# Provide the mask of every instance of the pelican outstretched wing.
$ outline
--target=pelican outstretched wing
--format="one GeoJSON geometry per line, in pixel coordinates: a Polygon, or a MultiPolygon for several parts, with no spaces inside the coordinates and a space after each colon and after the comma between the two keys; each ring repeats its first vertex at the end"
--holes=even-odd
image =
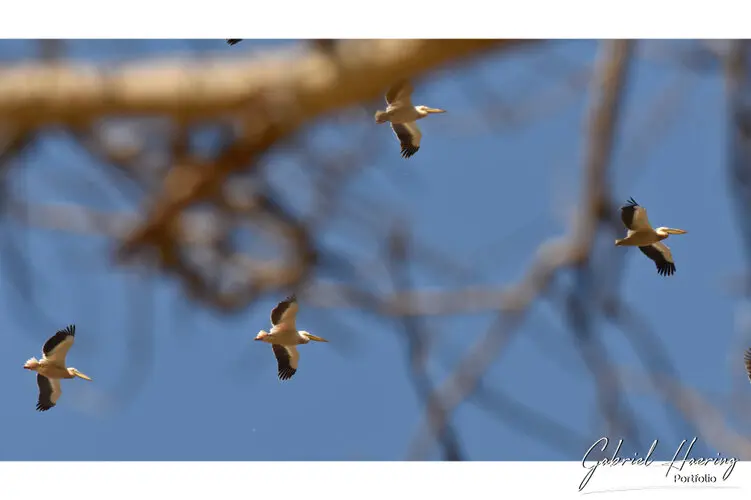
{"type": "Polygon", "coordinates": [[[272,309],[270,318],[272,326],[275,326],[283,324],[292,329],[296,329],[296,315],[298,310],[298,306],[296,297],[294,294],[285,298],[284,300],[280,302],[272,309]]]}
{"type": "Polygon", "coordinates": [[[242,41],[244,39],[226,39],[226,43],[231,46],[236,44],[242,41]]]}
{"type": "Polygon", "coordinates": [[[651,245],[645,246],[640,246],[639,249],[648,257],[655,262],[657,268],[658,274],[665,276],[669,276],[675,273],[676,269],[671,252],[668,246],[661,242],[658,242],[651,245]]]}
{"type": "Polygon", "coordinates": [[[37,381],[39,392],[38,401],[36,407],[36,411],[46,411],[55,406],[58,399],[62,392],[60,381],[57,379],[50,379],[40,374],[37,374],[37,381]]]}
{"type": "Polygon", "coordinates": [[[299,359],[299,352],[295,346],[285,346],[276,344],[272,344],[273,351],[277,360],[278,370],[278,378],[281,380],[288,380],[296,373],[299,359]]]}
{"type": "Polygon", "coordinates": [[[648,219],[646,209],[638,204],[633,198],[629,198],[626,205],[621,208],[621,219],[626,228],[633,231],[640,231],[653,229],[648,219]]]}
{"type": "Polygon", "coordinates": [[[747,375],[750,381],[751,381],[751,348],[745,351],[744,356],[744,362],[747,375]]]}
{"type": "Polygon", "coordinates": [[[413,92],[413,87],[410,81],[406,80],[401,80],[388,89],[385,98],[387,105],[397,107],[412,107],[411,96],[413,92]]]}
{"type": "Polygon", "coordinates": [[[65,366],[65,360],[70,347],[73,345],[75,336],[75,325],[70,325],[62,330],[58,330],[55,334],[46,341],[42,349],[43,357],[61,366],[65,366]]]}
{"type": "Polygon", "coordinates": [[[391,127],[394,133],[400,142],[401,150],[401,156],[404,158],[409,158],[419,151],[421,138],[422,134],[416,122],[407,122],[409,123],[395,124],[391,123],[391,127]]]}

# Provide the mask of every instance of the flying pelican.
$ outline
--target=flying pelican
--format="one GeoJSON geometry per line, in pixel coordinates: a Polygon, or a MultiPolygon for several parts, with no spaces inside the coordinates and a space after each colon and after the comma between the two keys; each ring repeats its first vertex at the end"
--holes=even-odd
{"type": "Polygon", "coordinates": [[[37,411],[46,411],[55,406],[62,392],[60,383],[60,379],[70,379],[78,377],[91,382],[91,378],[72,367],[66,367],[66,355],[74,342],[75,332],[75,325],[70,325],[64,329],[58,331],[44,343],[42,350],[43,354],[41,361],[33,357],[24,363],[24,368],[37,372],[37,383],[39,390],[39,397],[36,407],[37,411]]]}
{"type": "Polygon", "coordinates": [[[272,327],[269,332],[262,330],[258,333],[254,340],[268,343],[272,345],[272,349],[277,360],[278,368],[278,376],[280,380],[286,380],[292,377],[297,371],[299,356],[296,346],[302,344],[306,344],[311,341],[324,342],[329,342],[321,337],[313,335],[306,331],[297,331],[296,326],[296,314],[298,310],[298,305],[295,294],[287,297],[273,308],[271,312],[271,321],[272,327]]]}
{"type": "Polygon", "coordinates": [[[376,123],[380,124],[391,121],[391,128],[400,142],[402,158],[408,158],[414,155],[420,148],[421,132],[415,121],[435,113],[445,113],[445,110],[421,105],[413,106],[411,99],[413,88],[409,80],[401,80],[387,91],[385,98],[388,108],[384,111],[376,111],[375,116],[376,123]]]}
{"type": "Polygon", "coordinates": [[[744,357],[744,362],[748,378],[751,382],[751,349],[747,349],[745,352],[744,357]]]}
{"type": "Polygon", "coordinates": [[[669,247],[661,242],[671,234],[687,234],[686,230],[664,227],[652,228],[648,219],[646,209],[641,206],[630,197],[626,205],[621,208],[621,219],[628,231],[625,238],[615,240],[615,246],[637,246],[649,258],[655,262],[659,275],[668,276],[675,273],[676,267],[669,247]]]}
{"type": "Polygon", "coordinates": [[[244,39],[226,39],[226,43],[231,46],[236,44],[242,41],[244,39]]]}

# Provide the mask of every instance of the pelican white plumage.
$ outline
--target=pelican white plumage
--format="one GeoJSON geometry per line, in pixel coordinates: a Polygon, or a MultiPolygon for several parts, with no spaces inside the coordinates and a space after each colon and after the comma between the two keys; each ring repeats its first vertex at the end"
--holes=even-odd
{"type": "Polygon", "coordinates": [[[73,367],[66,367],[66,356],[74,342],[75,334],[75,325],[70,325],[64,329],[58,331],[44,343],[42,350],[43,355],[41,360],[32,357],[24,364],[24,368],[37,372],[37,383],[39,390],[39,395],[36,407],[37,411],[46,411],[55,406],[62,392],[60,379],[70,379],[78,377],[89,381],[93,380],[73,367]]]}
{"type": "Polygon", "coordinates": [[[271,312],[271,321],[272,327],[269,332],[262,330],[258,333],[254,340],[268,343],[272,345],[272,349],[277,360],[278,370],[278,376],[280,380],[286,380],[292,377],[297,371],[299,356],[296,346],[314,341],[319,342],[327,342],[329,341],[303,330],[298,331],[296,325],[296,315],[299,308],[295,294],[287,297],[273,308],[271,312]]]}
{"type": "Polygon", "coordinates": [[[629,198],[626,205],[621,208],[621,220],[628,230],[626,238],[615,240],[615,246],[637,246],[648,257],[655,262],[659,275],[669,276],[675,273],[676,267],[670,249],[662,241],[672,234],[687,234],[685,230],[666,227],[660,227],[653,229],[648,219],[646,209],[638,204],[633,198],[629,198]]]}
{"type": "Polygon", "coordinates": [[[421,105],[414,106],[411,101],[411,95],[414,89],[408,80],[401,80],[387,91],[385,98],[387,105],[386,111],[378,110],[375,114],[375,121],[379,124],[391,121],[391,128],[400,142],[402,158],[408,158],[414,155],[419,149],[422,135],[416,121],[425,117],[430,114],[445,113],[445,110],[421,105]]]}

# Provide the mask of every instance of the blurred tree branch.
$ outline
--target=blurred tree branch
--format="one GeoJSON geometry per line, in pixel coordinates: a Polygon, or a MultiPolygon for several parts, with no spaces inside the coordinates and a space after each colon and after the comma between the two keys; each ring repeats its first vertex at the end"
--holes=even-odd
{"type": "Polygon", "coordinates": [[[379,97],[398,78],[416,78],[437,67],[494,49],[502,49],[521,43],[516,40],[395,40],[351,40],[338,43],[332,57],[319,52],[279,51],[257,59],[245,61],[232,60],[208,62],[160,61],[128,65],[118,69],[103,70],[94,66],[33,63],[0,69],[0,121],[8,120],[20,129],[29,130],[52,125],[78,126],[109,115],[128,116],[156,115],[169,116],[187,123],[237,113],[239,107],[252,103],[262,96],[275,101],[276,112],[286,118],[285,126],[279,130],[279,137],[288,134],[301,125],[321,115],[379,97]]]}

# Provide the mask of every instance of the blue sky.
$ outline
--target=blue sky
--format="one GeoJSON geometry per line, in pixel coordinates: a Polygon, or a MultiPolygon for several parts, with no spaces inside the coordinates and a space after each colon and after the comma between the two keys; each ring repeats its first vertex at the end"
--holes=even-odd
{"type": "MultiPolygon", "coordinates": [[[[0,353],[0,376],[4,381],[2,460],[42,459],[33,445],[43,436],[48,445],[46,460],[401,460],[423,417],[410,380],[405,344],[398,321],[377,321],[359,312],[307,307],[302,299],[298,320],[300,327],[330,339],[332,343],[302,346],[299,372],[289,383],[278,382],[271,348],[250,342],[257,331],[268,326],[269,309],[283,296],[267,296],[239,314],[223,317],[186,300],[174,280],[140,275],[113,265],[111,240],[38,229],[23,231],[6,220],[1,238],[12,238],[32,264],[33,300],[24,302],[11,279],[0,285],[7,343],[0,353]],[[46,413],[34,412],[37,391],[34,376],[20,367],[27,358],[38,355],[44,339],[69,323],[77,324],[77,343],[67,360],[95,381],[66,381],[57,407],[46,413]],[[67,432],[48,434],[51,425],[67,432]]],[[[486,57],[464,68],[447,67],[417,84],[413,101],[450,110],[422,122],[422,150],[408,162],[401,159],[389,128],[376,126],[368,113],[358,127],[328,119],[308,132],[322,150],[357,130],[376,136],[381,152],[348,186],[345,203],[378,202],[382,231],[354,229],[341,212],[320,237],[356,256],[357,262],[372,262],[381,249],[385,222],[402,217],[412,222],[418,242],[475,271],[474,283],[502,286],[520,279],[540,242],[565,230],[569,212],[576,206],[585,127],[586,85],[567,92],[563,80],[592,64],[596,48],[594,41],[566,41],[538,50],[486,57]],[[522,113],[537,104],[539,114],[516,124],[494,119],[474,130],[467,126],[498,103],[522,113]]],[[[726,394],[742,382],[742,340],[733,327],[737,305],[722,282],[744,269],[726,172],[726,117],[721,72],[689,72],[672,62],[639,54],[630,77],[623,123],[619,127],[611,191],[618,202],[632,196],[649,210],[652,223],[687,229],[689,234],[669,240],[679,271],[669,279],[658,276],[652,263],[634,249],[628,249],[621,293],[662,340],[684,383],[709,394],[726,394]],[[722,245],[723,258],[715,258],[716,245],[722,245]]],[[[578,460],[603,431],[594,402],[594,386],[573,345],[565,321],[546,304],[538,303],[483,382],[592,439],[566,452],[501,421],[469,402],[461,406],[454,418],[468,458],[475,460],[578,460]]],[[[50,130],[16,165],[12,182],[35,203],[76,203],[114,211],[134,210],[139,202],[107,184],[96,163],[58,130],[50,130]]],[[[247,40],[232,48],[220,40],[178,41],[68,41],[68,56],[106,66],[139,59],[178,56],[247,57],[285,42],[247,40]]],[[[442,379],[467,345],[482,333],[493,317],[489,314],[428,320],[430,334],[437,339],[428,364],[432,377],[442,379]]],[[[651,397],[634,396],[631,403],[658,439],[677,443],[675,426],[651,397]]],[[[618,331],[599,323],[598,329],[616,365],[637,368],[638,358],[618,331]]],[[[37,42],[0,40],[0,64],[14,64],[37,56],[37,42]]],[[[457,285],[445,270],[417,266],[413,281],[426,288],[457,285]]],[[[302,166],[281,157],[266,164],[274,180],[289,179],[302,166]]]]}

